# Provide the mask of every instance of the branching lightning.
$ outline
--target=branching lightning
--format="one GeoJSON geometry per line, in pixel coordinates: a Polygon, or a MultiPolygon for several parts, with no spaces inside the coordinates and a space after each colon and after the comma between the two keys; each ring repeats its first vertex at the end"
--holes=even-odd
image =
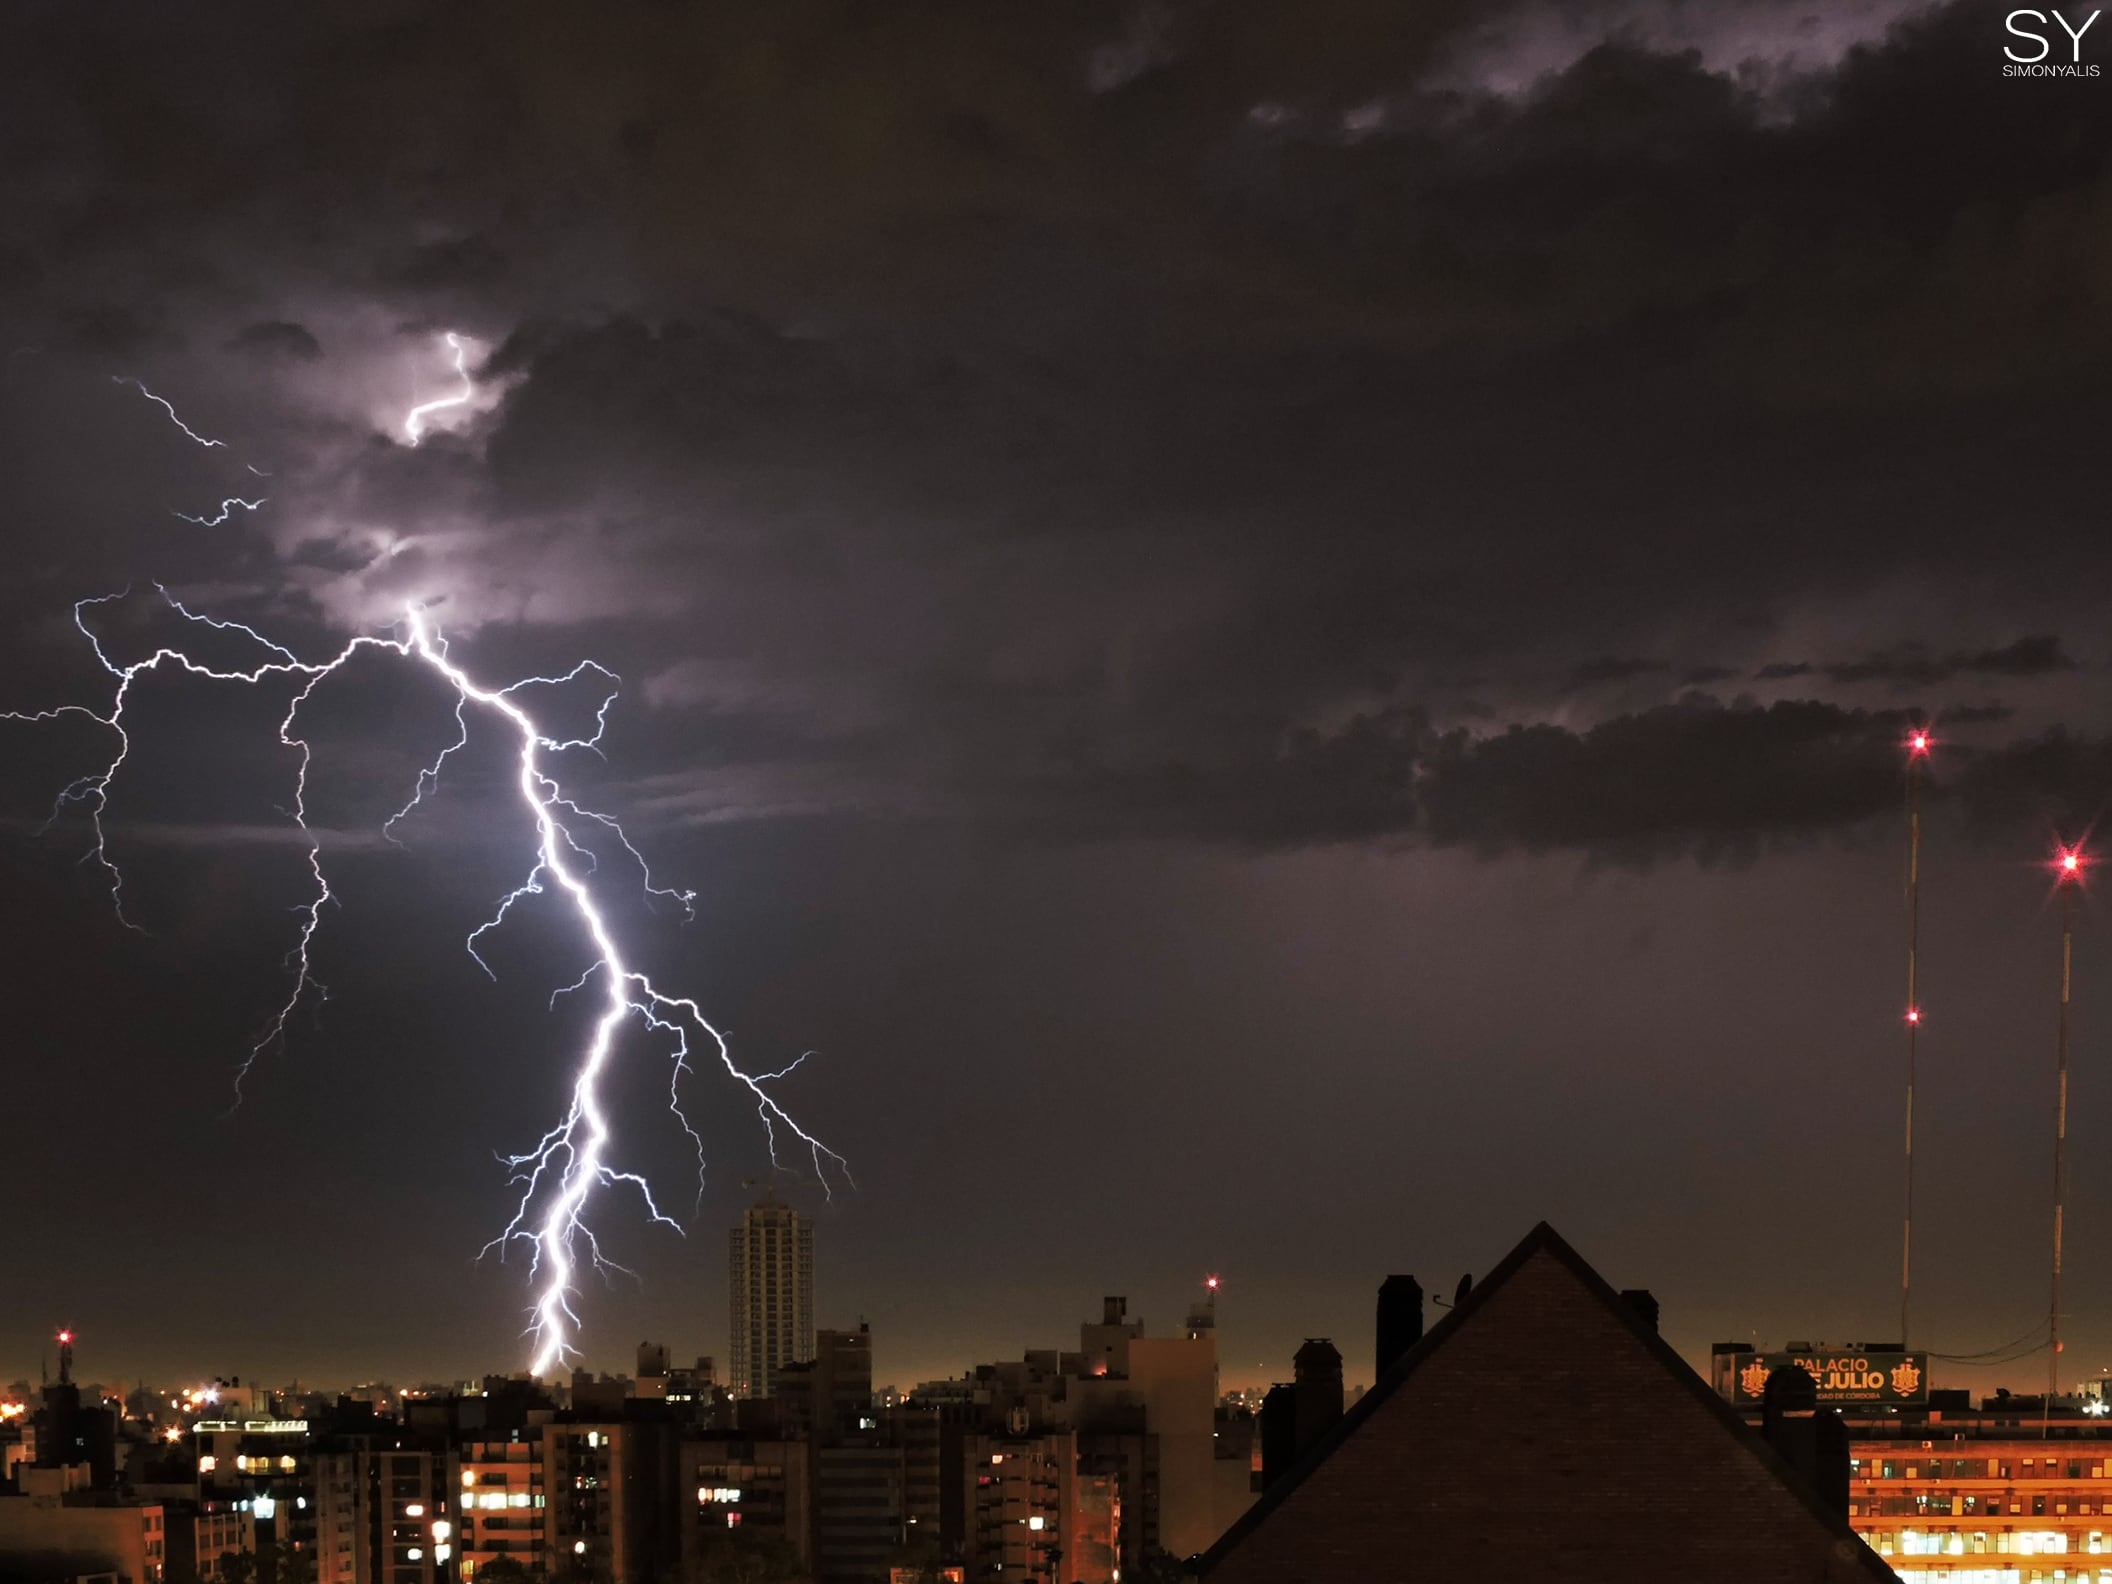
{"type": "MultiPolygon", "coordinates": [[[[453,692],[457,733],[419,773],[405,803],[383,825],[388,836],[435,791],[449,758],[469,743],[473,719],[497,724],[518,753],[513,790],[535,833],[533,860],[524,879],[465,940],[466,950],[490,974],[478,943],[527,898],[557,898],[583,934],[588,964],[577,980],[551,997],[599,986],[602,1002],[574,1071],[565,1114],[525,1153],[501,1157],[519,1194],[511,1218],[483,1252],[527,1245],[533,1294],[528,1331],[534,1340],[533,1370],[542,1375],[571,1357],[581,1321],[571,1302],[581,1265],[610,1270],[586,1217],[596,1188],[635,1188],[650,1219],[681,1230],[659,1205],[644,1175],[612,1165],[602,1082],[627,1026],[670,1044],[669,1107],[694,1147],[702,1188],[705,1143],[682,1108],[680,1086],[700,1042],[754,1102],[775,1164],[783,1132],[803,1152],[826,1193],[851,1180],[846,1161],[793,1119],[767,1087],[796,1069],[805,1056],[779,1072],[750,1074],[735,1062],[727,1039],[693,999],[663,990],[627,958],[597,894],[594,838],[610,841],[637,865],[646,897],[673,901],[692,913],[695,893],[660,886],[618,821],[569,795],[554,768],[561,755],[600,751],[619,680],[612,671],[589,660],[558,676],[532,676],[495,689],[480,685],[450,655],[448,644],[422,608],[411,607],[391,636],[356,635],[328,660],[308,661],[246,624],[194,612],[158,584],[160,598],[180,620],[259,649],[254,665],[209,664],[170,644],[126,665],[114,660],[92,624],[92,613],[125,595],[84,598],[74,606],[74,623],[115,685],[106,709],[77,704],[1,713],[0,720],[35,724],[78,715],[112,733],[115,749],[107,763],[60,790],[51,819],[77,804],[87,811],[92,837],[85,860],[101,866],[119,920],[137,930],[124,905],[124,876],[111,852],[105,823],[112,787],[131,753],[125,717],[135,682],[156,673],[289,691],[276,738],[294,757],[293,797],[287,814],[304,839],[311,885],[287,960],[290,988],[238,1066],[235,1095],[261,1055],[284,1042],[298,1009],[327,995],[313,968],[312,949],[332,893],[306,800],[314,753],[300,726],[301,712],[320,686],[365,651],[382,651],[428,669],[453,692]],[[540,725],[522,695],[592,678],[605,684],[591,737],[558,737],[540,725]]],[[[404,425],[415,445],[426,413],[470,400],[465,348],[449,334],[466,387],[462,395],[414,407],[404,425]]],[[[188,429],[165,401],[131,380],[201,445],[219,446],[188,429]]]]}

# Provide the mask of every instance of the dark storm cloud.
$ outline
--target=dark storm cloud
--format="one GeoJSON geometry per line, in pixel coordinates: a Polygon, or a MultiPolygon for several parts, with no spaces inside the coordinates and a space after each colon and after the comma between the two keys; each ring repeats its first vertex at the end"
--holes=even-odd
{"type": "Polygon", "coordinates": [[[2061,729],[2015,744],[1999,754],[1975,755],[1967,759],[1957,787],[1968,813],[1982,832],[2076,841],[2101,827],[2112,806],[2112,739],[2086,737],[2061,729]]]}
{"type": "Polygon", "coordinates": [[[1671,670],[1670,665],[1661,660],[1608,656],[1583,661],[1571,670],[1565,684],[1567,692],[1608,683],[1632,681],[1640,677],[1665,674],[1671,670]]]}
{"type": "Polygon", "coordinates": [[[280,357],[303,361],[314,361],[322,356],[322,346],[309,331],[299,324],[281,320],[269,320],[245,326],[226,342],[227,349],[267,357],[280,357]]]}
{"type": "Polygon", "coordinates": [[[1638,860],[1688,850],[1706,860],[1750,855],[1773,842],[1846,830],[1899,802],[1898,725],[1817,701],[1745,707],[1695,700],[1608,721],[1581,733],[1547,726],[1517,727],[1491,738],[1452,733],[1433,752],[1421,798],[1432,839],[1489,852],[1567,848],[1638,860]]]}
{"type": "MultiPolygon", "coordinates": [[[[1890,832],[1903,800],[1902,734],[1920,716],[1805,700],[1764,705],[1691,696],[1673,704],[1614,717],[1584,730],[1525,723],[1496,732],[1437,728],[1420,712],[1398,709],[1358,716],[1333,732],[1294,732],[1271,754],[1228,766],[1179,764],[1071,778],[1052,766],[1050,784],[1031,789],[1033,817],[1044,829],[1061,829],[1067,809],[1075,836],[1180,836],[1261,849],[1374,840],[1471,851],[1486,858],[1518,853],[1570,853],[1615,866],[1643,868],[1674,859],[1737,864],[1813,842],[1855,841],[1890,832]]],[[[2112,740],[2055,733],[1978,747],[1948,738],[1927,794],[1936,806],[1956,805],[1979,838],[2008,841],[2040,828],[2078,832],[2112,806],[2112,740]]],[[[1943,714],[1952,725],[1992,723],[2004,711],[1960,709],[1943,714]]]]}
{"type": "MultiPolygon", "coordinates": [[[[1484,850],[1682,851],[1856,823],[1885,726],[1824,697],[1762,708],[1678,698],[1734,674],[1828,689],[2057,684],[2077,666],[2053,631],[2112,590],[2084,448],[2106,414],[2080,379],[2112,348],[2112,317],[2088,280],[2112,110],[2090,96],[1990,92],[1987,19],[1972,7],[1857,6],[1825,22],[1729,7],[1376,7],[1338,0],[1294,18],[1263,5],[1087,7],[1003,22],[980,6],[728,16],[620,4],[586,15],[339,8],[257,31],[237,13],[114,29],[96,7],[25,10],[11,102],[35,156],[0,173],[31,264],[19,310],[74,357],[137,360],[272,476],[270,508],[181,549],[198,590],[318,627],[374,626],[415,598],[507,657],[608,652],[655,723],[630,769],[669,820],[933,810],[1031,833],[1145,829],[1253,844],[1419,837],[1484,850]],[[433,337],[448,325],[479,338],[481,405],[466,427],[403,446],[400,415],[452,379],[433,337]],[[1905,568],[1979,589],[1951,640],[1926,646],[1891,601],[1905,568]],[[1862,655],[1812,662],[1783,637],[1809,602],[1859,601],[1862,655]],[[2049,609],[2022,569],[2054,558],[2073,566],[2049,609]],[[1680,754],[1737,756],[1744,776],[1680,775],[1680,754]]],[[[167,560],[165,538],[54,534],[49,568],[8,598],[39,603],[167,560]]],[[[212,502],[253,479],[160,435],[187,481],[156,496],[212,502]]]]}
{"type": "Polygon", "coordinates": [[[1926,687],[1966,676],[2037,679],[2075,671],[2079,667],[2057,635],[2029,635],[1997,647],[1932,655],[1925,644],[1914,641],[1854,659],[1816,663],[1805,661],[1771,661],[1751,673],[1756,680],[1778,681],[1822,676],[1838,685],[1890,683],[1911,687],[1926,687]]]}
{"type": "Polygon", "coordinates": [[[1948,681],[1963,674],[2031,679],[2078,669],[2056,635],[2033,635],[1998,648],[1934,656],[1916,646],[1894,650],[1851,661],[1831,663],[1820,668],[1830,680],[1843,684],[1886,682],[1923,686],[1948,681]]]}

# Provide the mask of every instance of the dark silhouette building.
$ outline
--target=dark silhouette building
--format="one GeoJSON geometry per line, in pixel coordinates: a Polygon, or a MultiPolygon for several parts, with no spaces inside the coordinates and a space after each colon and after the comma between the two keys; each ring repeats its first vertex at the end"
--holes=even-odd
{"type": "Polygon", "coordinates": [[[1897,1584],[1891,1569],[1852,1532],[1845,1512],[1757,1433],[1660,1339],[1643,1306],[1613,1290],[1544,1222],[1375,1383],[1202,1559],[1209,1584],[1364,1584],[1485,1577],[1516,1571],[1557,1584],[1687,1584],[1699,1578],[1718,1584],[1897,1584]]]}

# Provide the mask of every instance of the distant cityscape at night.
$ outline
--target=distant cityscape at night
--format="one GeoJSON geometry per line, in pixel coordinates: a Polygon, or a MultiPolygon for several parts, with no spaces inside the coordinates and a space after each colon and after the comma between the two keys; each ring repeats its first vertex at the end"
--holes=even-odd
{"type": "MultiPolygon", "coordinates": [[[[1898,1342],[1717,1344],[1707,1382],[1661,1340],[1651,1291],[1613,1288],[1544,1222],[1481,1279],[1461,1278],[1450,1299],[1397,1272],[1373,1288],[1374,1386],[1349,1391],[1335,1341],[1308,1337],[1266,1393],[1220,1389],[1216,1276],[1203,1281],[1179,1326],[1155,1335],[1118,1295],[1078,1324],[1076,1347],[1038,1348],[915,1385],[875,1384],[873,1332],[814,1325],[814,1228],[798,1211],[767,1194],[729,1234],[731,1369],[644,1341],[631,1374],[491,1374],[479,1380],[316,1389],[227,1378],[117,1388],[84,1378],[70,1329],[55,1334],[56,1376],[12,1383],[0,1405],[0,1578],[182,1584],[958,1584],[1387,1577],[1388,1530],[1404,1489],[1429,1564],[1458,1577],[1491,1545],[1644,1532],[1672,1511],[1706,1518],[1696,1550],[1720,1555],[1721,1576],[1964,1578],[2112,1579],[2112,1402],[2102,1381],[2040,1398],[1934,1386],[1939,1362],[1898,1342]]],[[[1607,1578],[1631,1566],[1617,1550],[1591,1561],[1607,1578]]]]}

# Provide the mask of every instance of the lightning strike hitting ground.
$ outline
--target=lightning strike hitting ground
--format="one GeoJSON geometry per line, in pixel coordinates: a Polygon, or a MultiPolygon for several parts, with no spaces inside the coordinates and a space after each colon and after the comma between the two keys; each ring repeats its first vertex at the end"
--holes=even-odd
{"type": "Polygon", "coordinates": [[[475,395],[475,387],[466,367],[467,350],[457,333],[449,332],[443,337],[453,353],[453,367],[462,380],[462,390],[454,395],[429,401],[413,407],[406,416],[404,427],[409,444],[417,447],[426,428],[425,420],[428,414],[467,404],[475,395]]]}
{"type": "Polygon", "coordinates": [[[609,1164],[610,1122],[600,1099],[600,1082],[627,1022],[671,1038],[670,1107],[704,1163],[703,1142],[680,1105],[679,1082],[691,1068],[692,1037],[707,1039],[725,1073],[754,1099],[775,1161],[781,1126],[802,1145],[825,1191],[832,1189],[831,1168],[850,1183],[847,1162],[792,1119],[765,1086],[797,1068],[752,1075],[735,1064],[727,1041],[694,1000],[665,992],[627,961],[589,882],[596,865],[583,824],[607,835],[639,864],[647,894],[692,906],[693,893],[657,886],[617,820],[568,796],[547,761],[558,754],[599,748],[614,690],[614,674],[589,661],[558,677],[529,677],[497,689],[481,687],[450,658],[447,644],[420,609],[406,612],[399,637],[356,636],[328,661],[307,662],[248,625],[194,613],[164,589],[161,598],[182,620],[254,641],[266,655],[250,668],[208,665],[166,644],[129,665],[113,660],[88,620],[91,610],[125,596],[85,599],[75,606],[75,623],[117,685],[107,712],[79,704],[0,715],[0,719],[34,723],[78,715],[109,729],[117,748],[107,765],[61,790],[53,818],[71,802],[86,805],[94,835],[90,855],[109,876],[110,893],[123,921],[123,875],[110,853],[104,824],[111,788],[131,749],[124,716],[135,681],[164,670],[207,680],[252,685],[293,684],[277,738],[297,755],[291,818],[308,840],[306,857],[314,884],[288,961],[292,987],[239,1067],[236,1092],[260,1055],[285,1039],[289,1021],[306,999],[327,994],[312,970],[311,949],[325,905],[334,900],[306,811],[312,747],[298,729],[299,713],[321,683],[363,650],[385,650],[433,670],[455,694],[459,734],[424,771],[390,827],[417,808],[436,785],[447,758],[468,742],[471,711],[501,722],[518,746],[515,792],[535,831],[534,861],[526,877],[470,936],[466,947],[488,974],[475,944],[525,898],[553,894],[562,899],[590,946],[593,961],[571,990],[599,979],[605,999],[574,1076],[567,1113],[528,1152],[504,1158],[521,1193],[510,1221],[485,1251],[526,1243],[537,1290],[530,1329],[536,1341],[533,1369],[540,1375],[570,1356],[579,1320],[570,1302],[582,1254],[599,1269],[615,1268],[602,1255],[584,1216],[596,1187],[626,1185],[638,1189],[650,1219],[680,1229],[659,1207],[644,1176],[609,1164]],[[518,696],[525,688],[563,685],[591,673],[609,680],[592,737],[554,737],[540,726],[518,696]]]}
{"type": "MultiPolygon", "coordinates": [[[[287,962],[292,986],[238,1066],[235,1095],[260,1056],[286,1040],[290,1020],[305,1002],[328,994],[314,975],[311,952],[325,906],[335,900],[323,865],[320,839],[308,824],[307,792],[314,752],[299,728],[300,712],[321,685],[364,651],[384,651],[428,669],[453,692],[457,734],[417,776],[406,803],[383,824],[387,836],[436,789],[448,758],[469,743],[472,716],[498,724],[517,748],[514,790],[534,832],[533,861],[524,879],[464,943],[473,960],[491,972],[476,946],[522,899],[552,895],[561,902],[584,936],[586,969],[567,991],[600,984],[604,1001],[574,1071],[565,1114],[526,1153],[502,1157],[519,1192],[510,1220],[483,1252],[527,1244],[534,1297],[528,1331],[534,1340],[533,1369],[540,1376],[572,1356],[580,1320],[571,1303],[582,1259],[610,1271],[585,1216],[597,1187],[636,1187],[650,1219],[681,1230],[659,1207],[645,1177],[610,1163],[611,1126],[600,1087],[627,1024],[670,1041],[669,1108],[694,1146],[701,1180],[705,1144],[681,1107],[680,1080],[691,1071],[692,1040],[705,1040],[727,1076],[755,1102],[774,1164],[783,1127],[803,1149],[825,1192],[833,1192],[832,1172],[851,1184],[847,1162],[797,1123],[767,1089],[799,1066],[804,1057],[777,1073],[750,1074],[735,1063],[726,1038],[692,999],[664,991],[628,960],[595,893],[595,837],[611,842],[637,864],[645,894],[693,909],[694,893],[660,886],[617,820],[567,794],[551,762],[580,749],[599,754],[619,679],[606,668],[587,660],[558,676],[533,676],[496,688],[481,687],[450,657],[448,645],[420,607],[407,610],[394,636],[356,635],[328,661],[308,661],[246,624],[196,613],[159,585],[156,591],[174,616],[220,636],[256,644],[263,654],[252,666],[209,664],[170,644],[126,665],[114,660],[90,621],[91,612],[126,595],[87,598],[74,605],[74,623],[116,685],[106,710],[78,704],[0,713],[0,720],[35,724],[79,716],[111,732],[116,748],[108,762],[60,790],[51,821],[73,804],[85,807],[93,834],[87,857],[102,867],[119,921],[137,930],[124,908],[124,877],[110,851],[105,823],[113,784],[131,753],[125,715],[135,681],[152,674],[181,674],[203,681],[288,689],[289,699],[276,736],[296,756],[290,818],[303,836],[312,885],[287,962]],[[559,687],[590,677],[606,683],[589,737],[555,737],[538,723],[520,694],[533,687],[559,687]]],[[[415,445],[426,413],[470,400],[465,348],[450,334],[465,392],[411,409],[404,432],[415,445]]],[[[141,386],[200,445],[219,446],[185,427],[166,403],[141,386]]]]}

